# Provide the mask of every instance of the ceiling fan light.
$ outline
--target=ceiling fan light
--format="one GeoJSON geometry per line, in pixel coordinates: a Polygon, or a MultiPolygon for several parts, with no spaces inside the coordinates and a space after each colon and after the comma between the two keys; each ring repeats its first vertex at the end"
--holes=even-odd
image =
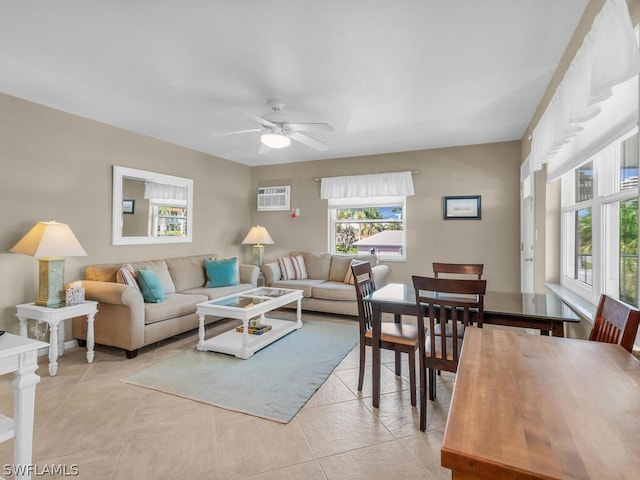
{"type": "Polygon", "coordinates": [[[284,135],[278,134],[274,134],[270,133],[268,134],[263,134],[261,137],[261,142],[265,145],[271,148],[278,149],[288,147],[291,143],[290,138],[284,135]]]}

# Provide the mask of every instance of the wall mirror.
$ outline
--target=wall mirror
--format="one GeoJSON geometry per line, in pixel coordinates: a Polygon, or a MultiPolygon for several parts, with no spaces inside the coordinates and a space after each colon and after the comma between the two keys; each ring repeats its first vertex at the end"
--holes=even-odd
{"type": "Polygon", "coordinates": [[[193,179],[118,166],[113,166],[112,245],[154,244],[159,243],[184,243],[192,241],[193,206],[193,179]]]}

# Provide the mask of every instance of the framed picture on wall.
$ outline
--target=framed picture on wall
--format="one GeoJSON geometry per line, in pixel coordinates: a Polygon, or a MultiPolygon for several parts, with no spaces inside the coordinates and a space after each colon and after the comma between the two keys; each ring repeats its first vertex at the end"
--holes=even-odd
{"type": "Polygon", "coordinates": [[[123,199],[123,204],[122,213],[125,214],[134,214],[135,199],[123,199]]]}
{"type": "Polygon", "coordinates": [[[456,219],[470,219],[477,220],[481,219],[481,195],[475,195],[473,196],[447,196],[443,197],[443,219],[447,220],[456,219]]]}

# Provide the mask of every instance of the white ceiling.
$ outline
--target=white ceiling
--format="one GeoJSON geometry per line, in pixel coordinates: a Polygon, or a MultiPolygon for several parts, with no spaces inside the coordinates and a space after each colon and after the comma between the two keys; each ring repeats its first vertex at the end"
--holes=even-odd
{"type": "Polygon", "coordinates": [[[258,0],[183,0],[179,1],[87,0],[26,0],[0,2],[0,92],[252,166],[513,140],[521,138],[588,0],[258,0]],[[295,142],[288,148],[258,155],[260,133],[216,137],[219,133],[253,128],[257,125],[244,114],[261,115],[268,111],[267,99],[280,98],[286,103],[283,112],[289,122],[328,122],[336,131],[309,134],[331,147],[324,153],[295,142]]]}

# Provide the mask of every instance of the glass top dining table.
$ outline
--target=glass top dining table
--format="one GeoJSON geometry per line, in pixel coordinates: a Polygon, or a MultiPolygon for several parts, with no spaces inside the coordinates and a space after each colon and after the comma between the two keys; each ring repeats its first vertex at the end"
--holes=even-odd
{"type": "MultiPolygon", "coordinates": [[[[552,293],[536,293],[498,292],[488,291],[484,297],[484,322],[509,326],[538,329],[544,334],[551,332],[554,336],[564,336],[563,326],[565,322],[578,323],[580,319],[571,308],[566,305],[558,296],[552,293]]],[[[390,283],[366,297],[365,301],[381,306],[383,312],[406,314],[415,314],[415,294],[413,286],[409,284],[390,283]]]]}
{"type": "MultiPolygon", "coordinates": [[[[580,317],[565,304],[561,300],[558,296],[552,293],[495,292],[489,291],[484,296],[484,324],[490,324],[539,330],[542,335],[552,335],[558,337],[564,337],[564,323],[580,323],[580,317]]],[[[363,299],[371,304],[373,320],[373,407],[379,407],[380,386],[379,369],[380,355],[379,348],[375,347],[378,343],[383,312],[394,314],[396,322],[400,322],[400,315],[416,315],[416,300],[413,285],[396,283],[389,283],[363,299]]]]}

